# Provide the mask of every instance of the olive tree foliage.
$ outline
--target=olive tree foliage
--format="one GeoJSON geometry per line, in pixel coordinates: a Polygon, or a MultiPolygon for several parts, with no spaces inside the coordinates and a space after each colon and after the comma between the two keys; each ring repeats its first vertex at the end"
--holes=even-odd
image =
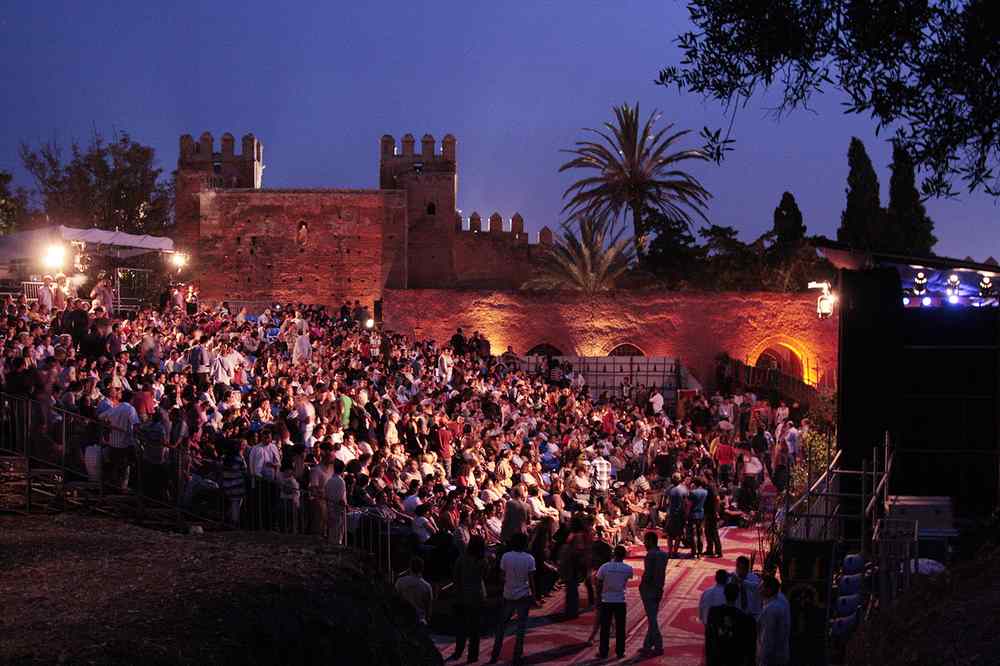
{"type": "MultiPolygon", "coordinates": [[[[880,131],[892,131],[894,141],[909,155],[922,178],[921,191],[924,196],[955,196],[957,182],[970,192],[980,190],[1000,198],[1000,20],[995,0],[689,0],[688,7],[693,28],[676,38],[683,55],[680,64],[662,69],[656,82],[720,101],[733,114],[756,93],[774,88],[781,98],[774,112],[778,117],[797,109],[807,108],[815,94],[836,87],[848,96],[844,112],[870,115],[880,131]]],[[[704,130],[708,150],[719,162],[731,148],[730,132],[704,130]]]]}

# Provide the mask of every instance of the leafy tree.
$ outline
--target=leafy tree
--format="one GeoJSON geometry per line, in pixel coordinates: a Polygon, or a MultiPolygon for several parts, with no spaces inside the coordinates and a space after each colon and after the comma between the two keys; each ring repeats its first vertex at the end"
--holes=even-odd
{"type": "Polygon", "coordinates": [[[572,184],[562,195],[567,200],[563,210],[580,219],[604,217],[614,220],[626,210],[631,215],[637,256],[644,251],[649,230],[641,214],[648,209],[656,210],[675,221],[691,224],[692,214],[706,220],[705,212],[710,195],[696,178],[682,170],[683,162],[708,159],[706,153],[700,149],[678,149],[677,144],[689,131],[672,132],[673,123],[656,130],[655,125],[659,117],[655,111],[641,123],[638,103],[634,107],[624,104],[614,108],[615,122],[604,123],[604,129],[586,129],[595,136],[593,140],[577,141],[574,149],[563,151],[575,156],[560,167],[560,172],[572,169],[580,169],[592,172],[572,184]]]}
{"type": "Polygon", "coordinates": [[[22,188],[11,190],[12,175],[6,172],[0,171],[0,236],[14,231],[18,224],[28,217],[28,195],[22,188]]]}
{"type": "Polygon", "coordinates": [[[878,178],[870,159],[861,140],[854,136],[850,143],[848,154],[849,169],[846,207],[842,214],[841,224],[837,232],[837,240],[853,247],[864,249],[883,249],[885,236],[883,211],[880,206],[878,178]]]}
{"type": "Polygon", "coordinates": [[[923,256],[932,254],[932,250],[937,241],[933,233],[934,224],[928,215],[916,188],[914,165],[904,147],[898,143],[894,143],[892,157],[889,202],[886,214],[888,226],[891,230],[893,243],[891,249],[903,254],[923,256]]]}
{"type": "Polygon", "coordinates": [[[628,270],[633,257],[632,248],[632,239],[621,237],[621,232],[614,233],[611,220],[606,216],[580,218],[575,226],[579,232],[578,237],[570,227],[564,230],[562,238],[548,248],[542,265],[536,277],[524,284],[522,288],[532,290],[573,290],[591,294],[614,289],[618,281],[628,270]]]}
{"type": "Polygon", "coordinates": [[[699,245],[688,224],[664,215],[654,210],[647,210],[644,215],[648,229],[655,234],[647,252],[641,258],[641,265],[671,288],[681,288],[691,285],[698,285],[704,269],[705,251],[699,245]]]}
{"type": "Polygon", "coordinates": [[[46,143],[35,149],[23,143],[20,148],[20,157],[27,171],[33,176],[44,211],[52,222],[68,226],[122,231],[139,234],[159,232],[170,220],[173,201],[173,190],[171,182],[160,180],[162,169],[155,167],[155,149],[136,142],[126,133],[122,133],[112,142],[107,142],[98,134],[85,149],[75,142],[71,145],[69,160],[64,163],[60,146],[54,143],[46,143]]]}
{"type": "Polygon", "coordinates": [[[700,229],[699,233],[705,241],[703,249],[705,258],[706,268],[702,281],[705,288],[722,291],[749,291],[763,289],[762,275],[765,267],[764,252],[768,234],[749,245],[739,240],[737,231],[734,227],[715,225],[706,228],[700,229]]]}
{"type": "Polygon", "coordinates": [[[782,245],[791,245],[805,238],[806,229],[801,212],[793,195],[787,191],[783,193],[779,204],[774,211],[772,232],[775,234],[776,242],[782,245]]]}
{"type": "MultiPolygon", "coordinates": [[[[814,0],[795,2],[787,0],[690,0],[687,5],[694,28],[676,39],[683,55],[681,65],[662,69],[657,83],[702,94],[718,101],[734,112],[758,91],[776,86],[782,95],[775,112],[778,116],[807,106],[814,95],[832,84],[850,98],[845,112],[871,114],[879,129],[895,127],[895,138],[912,158],[916,168],[926,174],[921,190],[928,195],[952,195],[954,180],[962,181],[971,192],[981,187],[993,196],[1000,196],[997,168],[1000,164],[1000,76],[1000,28],[994,0],[814,0]]],[[[709,150],[722,144],[717,132],[709,142],[709,150]]]]}

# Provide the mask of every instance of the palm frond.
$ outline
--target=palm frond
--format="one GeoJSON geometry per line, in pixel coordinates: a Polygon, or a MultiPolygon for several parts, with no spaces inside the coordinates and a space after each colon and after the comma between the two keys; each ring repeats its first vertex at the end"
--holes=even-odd
{"type": "Polygon", "coordinates": [[[634,256],[632,238],[622,238],[622,231],[615,231],[612,217],[606,215],[577,217],[572,227],[565,228],[559,240],[547,249],[543,263],[537,275],[523,285],[524,290],[569,290],[593,293],[612,290],[624,273],[629,270],[634,256]]]}
{"type": "Polygon", "coordinates": [[[625,210],[631,213],[636,250],[640,251],[646,230],[639,216],[643,209],[657,209],[675,220],[691,225],[695,216],[707,222],[707,210],[711,195],[699,180],[680,168],[688,161],[706,161],[710,157],[700,149],[679,149],[678,145],[691,130],[675,130],[671,123],[656,127],[660,114],[655,110],[642,122],[638,103],[633,107],[626,104],[614,107],[614,121],[605,123],[602,129],[586,128],[587,138],[576,142],[573,148],[564,150],[571,158],[559,167],[560,172],[579,169],[588,173],[567,187],[563,194],[564,202],[563,211],[573,219],[619,218],[625,210]]]}

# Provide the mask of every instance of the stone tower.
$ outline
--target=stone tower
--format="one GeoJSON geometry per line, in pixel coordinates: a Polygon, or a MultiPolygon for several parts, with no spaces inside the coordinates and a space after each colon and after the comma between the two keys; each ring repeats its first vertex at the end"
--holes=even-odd
{"type": "Polygon", "coordinates": [[[200,215],[198,193],[210,189],[257,189],[261,188],[263,165],[262,158],[263,146],[252,133],[242,137],[241,153],[236,154],[234,136],[227,132],[221,138],[221,152],[215,152],[214,141],[210,133],[204,131],[196,142],[188,133],[180,137],[180,149],[175,184],[176,192],[174,240],[179,248],[195,255],[200,234],[200,215]]]}
{"type": "Polygon", "coordinates": [[[437,153],[434,138],[428,134],[423,135],[419,153],[415,151],[415,138],[410,134],[405,134],[399,147],[392,135],[384,135],[380,142],[380,189],[405,190],[407,199],[408,238],[407,257],[407,284],[411,288],[451,285],[456,279],[452,254],[456,217],[457,177],[456,138],[449,133],[441,141],[441,151],[437,153]]]}

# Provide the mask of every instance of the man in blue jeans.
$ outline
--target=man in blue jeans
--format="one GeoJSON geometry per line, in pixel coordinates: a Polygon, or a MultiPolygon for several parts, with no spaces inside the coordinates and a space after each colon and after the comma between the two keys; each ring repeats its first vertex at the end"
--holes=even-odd
{"type": "Polygon", "coordinates": [[[627,552],[624,546],[620,545],[615,547],[613,559],[600,567],[595,575],[599,597],[601,601],[600,612],[600,641],[598,658],[603,659],[608,657],[610,645],[610,629],[613,618],[616,627],[616,653],[619,660],[625,656],[626,626],[626,616],[627,608],[625,594],[627,583],[634,573],[632,567],[624,563],[627,552]]]}
{"type": "Polygon", "coordinates": [[[503,596],[504,600],[500,621],[497,626],[489,664],[494,664],[498,661],[502,647],[506,624],[515,613],[517,614],[517,628],[513,659],[514,664],[522,663],[524,638],[530,609],[535,597],[532,581],[536,566],[533,556],[527,553],[528,539],[526,534],[518,532],[511,537],[510,544],[511,549],[502,556],[500,566],[504,580],[503,596]]]}
{"type": "Polygon", "coordinates": [[[640,653],[643,657],[659,656],[663,654],[663,639],[659,627],[659,609],[665,585],[666,571],[669,555],[658,547],[658,536],[656,532],[650,531],[645,534],[644,542],[647,552],[644,561],[643,573],[639,586],[639,592],[647,618],[647,632],[640,653]]]}

